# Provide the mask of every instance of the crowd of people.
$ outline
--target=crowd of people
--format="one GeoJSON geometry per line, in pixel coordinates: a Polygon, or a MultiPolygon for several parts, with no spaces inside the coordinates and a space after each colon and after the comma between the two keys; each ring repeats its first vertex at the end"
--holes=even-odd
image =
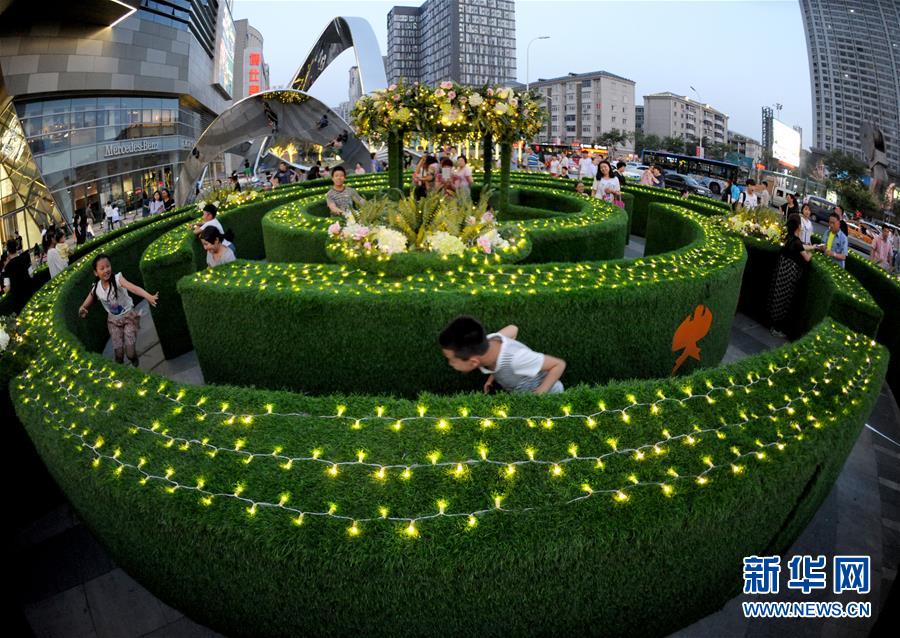
{"type": "Polygon", "coordinates": [[[449,147],[441,150],[437,155],[428,154],[420,157],[413,171],[412,180],[415,197],[422,197],[436,191],[448,196],[461,195],[470,196],[473,179],[471,168],[465,155],[458,153],[456,147],[449,147]]]}
{"type": "MultiPolygon", "coordinates": [[[[490,391],[494,383],[510,391],[562,392],[560,377],[565,367],[564,360],[534,352],[516,340],[519,329],[511,325],[489,335],[477,320],[467,317],[458,317],[441,333],[439,341],[450,366],[464,373],[478,368],[488,376],[483,390],[490,391]]],[[[820,243],[813,243],[813,218],[810,204],[789,192],[781,209],[787,234],[779,254],[768,293],[767,310],[773,335],[784,337],[791,331],[791,312],[814,252],[821,252],[843,268],[849,251],[848,216],[839,205],[831,213],[826,234],[820,243]]],[[[113,272],[109,257],[102,255],[94,260],[93,267],[97,280],[78,312],[85,317],[94,300],[99,300],[107,314],[107,323],[117,362],[123,362],[126,356],[136,365],[135,342],[141,319],[128,292],[156,304],[159,295],[152,295],[113,272]]],[[[8,241],[3,256],[0,289],[24,305],[32,291],[32,274],[36,266],[46,261],[52,278],[67,268],[70,248],[68,228],[41,228],[41,242],[31,251],[23,247],[20,235],[8,241]]],[[[543,158],[529,152],[527,163],[530,170],[547,169],[552,176],[574,178],[576,191],[625,208],[621,196],[625,180],[626,162],[618,161],[615,166],[607,159],[588,155],[550,154],[543,158]]],[[[445,147],[433,154],[423,154],[414,167],[412,181],[415,195],[419,198],[436,191],[449,196],[470,194],[473,178],[467,158],[452,147],[445,147]]],[[[307,179],[331,177],[333,185],[326,195],[326,204],[333,215],[345,215],[365,201],[357,191],[346,184],[347,170],[341,165],[330,169],[318,162],[306,172],[298,171],[283,162],[264,184],[266,188],[275,188],[307,179]]],[[[215,204],[207,203],[202,212],[202,220],[191,228],[205,251],[207,266],[211,268],[234,261],[237,254],[233,233],[222,227],[215,204]]],[[[741,208],[769,207],[770,194],[768,182],[749,179],[742,190],[729,181],[721,193],[722,201],[741,208]]],[[[869,260],[887,270],[897,269],[900,258],[900,234],[883,225],[880,236],[874,238],[869,260]]],[[[145,201],[146,215],[157,215],[175,206],[169,190],[162,188],[145,201]]],[[[82,210],[77,211],[73,220],[75,243],[82,243],[93,235],[93,216],[82,210]]],[[[665,188],[665,173],[656,165],[648,167],[639,178],[642,185],[665,188]]],[[[121,213],[111,201],[102,208],[108,231],[121,225],[121,213]]],[[[385,169],[372,153],[368,169],[377,173],[385,169]]],[[[241,191],[240,181],[236,172],[229,179],[231,189],[241,191]]],[[[367,173],[367,168],[357,162],[353,174],[367,173]]]]}

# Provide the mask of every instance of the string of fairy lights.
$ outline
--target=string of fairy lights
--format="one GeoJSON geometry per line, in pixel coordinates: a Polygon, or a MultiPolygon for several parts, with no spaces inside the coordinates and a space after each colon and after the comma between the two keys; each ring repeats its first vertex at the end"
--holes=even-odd
{"type": "MultiPolygon", "coordinates": [[[[405,481],[423,467],[463,474],[480,465],[512,473],[527,465],[545,467],[551,480],[567,477],[566,467],[574,463],[591,463],[600,470],[603,463],[617,456],[633,463],[662,454],[675,443],[692,447],[725,439],[728,428],[742,428],[756,420],[777,422],[774,438],[759,436],[748,451],[731,446],[728,460],[701,454],[702,471],[679,472],[671,466],[664,480],[639,479],[635,471],[622,483],[599,487],[584,482],[579,496],[565,500],[566,505],[604,494],[620,504],[629,500],[633,491],[653,486],[668,498],[676,494],[676,485],[690,482],[702,487],[710,482],[710,473],[720,470],[743,475],[747,458],[765,461],[771,448],[783,452],[792,441],[801,441],[809,428],[818,429],[838,418],[823,405],[817,417],[794,415],[832,383],[832,370],[840,371],[855,359],[818,335],[779,355],[784,364],[767,363],[767,369],[746,372],[746,382],[728,376],[728,383],[694,379],[684,382],[677,397],[658,389],[654,400],[640,400],[630,394],[614,408],[598,400],[596,411],[574,410],[562,398],[558,406],[562,414],[525,416],[508,413],[509,408],[494,404],[490,415],[477,414],[461,404],[456,415],[433,415],[429,406],[420,402],[411,416],[409,407],[392,416],[384,406],[376,406],[373,414],[354,415],[342,403],[330,414],[280,411],[271,403],[262,410],[236,411],[210,397],[210,390],[194,391],[108,364],[94,365],[94,359],[86,356],[53,309],[53,295],[60,282],[39,292],[39,299],[25,315],[29,337],[47,351],[39,354],[35,366],[20,377],[21,404],[40,408],[46,416],[45,421],[89,454],[92,467],[111,466],[115,477],[133,473],[143,485],[160,484],[168,493],[193,492],[204,507],[220,500],[241,503],[249,517],[266,508],[286,512],[298,526],[308,517],[326,517],[347,523],[349,536],[360,536],[364,524],[382,520],[401,524],[400,532],[418,537],[420,522],[445,517],[463,520],[466,527],[475,527],[482,516],[495,512],[513,513],[560,505],[552,503],[507,507],[508,492],[492,494],[492,501],[475,510],[454,511],[448,499],[436,499],[434,511],[404,517],[378,505],[378,516],[353,517],[331,502],[324,508],[300,508],[285,491],[275,499],[250,498],[247,483],[239,482],[232,491],[209,488],[203,476],[185,482],[174,466],[165,464],[165,451],[159,459],[133,458],[107,442],[96,426],[112,428],[107,436],[115,440],[122,434],[148,436],[160,441],[160,449],[186,453],[195,449],[213,459],[225,454],[239,456],[249,466],[254,459],[271,458],[287,471],[299,463],[321,464],[327,476],[336,477],[345,469],[360,467],[377,480],[387,479],[389,472],[405,481]],[[798,365],[790,359],[822,356],[822,375],[816,374],[777,404],[736,406],[740,419],[674,433],[667,431],[653,443],[620,446],[613,435],[604,442],[611,449],[588,455],[571,443],[565,456],[551,459],[528,447],[523,458],[495,459],[485,445],[476,446],[477,456],[445,461],[437,449],[427,455],[427,462],[376,464],[362,448],[352,460],[333,459],[316,450],[306,457],[286,454],[277,448],[265,453],[252,449],[251,434],[227,446],[192,436],[177,436],[159,421],[143,424],[155,411],[154,397],[167,404],[168,410],[157,415],[186,425],[212,418],[221,420],[222,432],[235,425],[251,433],[255,422],[269,417],[310,419],[360,430],[379,425],[398,431],[415,431],[413,424],[426,424],[438,433],[460,426],[471,426],[473,433],[509,424],[541,431],[574,423],[583,434],[601,427],[600,421],[610,419],[623,428],[642,410],[659,419],[667,409],[697,401],[713,404],[752,393],[754,386],[774,387],[780,375],[795,375],[798,365]],[[147,400],[137,415],[121,408],[113,390],[147,400]],[[89,426],[60,422],[60,404],[82,416],[89,426]],[[48,397],[43,395],[43,383],[51,389],[48,397]],[[166,465],[162,470],[150,469],[158,463],[166,465]],[[779,420],[782,413],[793,418],[779,420]]],[[[865,362],[850,375],[844,369],[839,390],[853,406],[860,402],[854,391],[869,386],[873,358],[866,355],[865,362]]],[[[483,271],[478,276],[504,278],[518,285],[531,274],[517,268],[500,273],[483,271]]],[[[851,350],[875,344],[849,332],[840,341],[851,350]]],[[[572,267],[573,278],[597,266],[579,264],[572,267]]],[[[547,268],[539,273],[559,283],[559,271],[547,268]]],[[[464,272],[446,273],[448,280],[462,279],[464,272]]],[[[278,287],[264,276],[256,285],[278,287]]],[[[368,274],[361,271],[347,276],[362,281],[368,274]]]]}
{"type": "MultiPolygon", "coordinates": [[[[287,499],[283,493],[277,503],[241,497],[242,488],[237,486],[234,493],[214,492],[203,489],[202,479],[195,485],[184,484],[171,478],[175,470],[168,468],[164,475],[153,474],[143,469],[145,462],[129,463],[120,460],[121,452],[117,451],[110,455],[100,453],[99,449],[103,444],[102,437],[89,444],[83,435],[73,432],[95,455],[95,468],[101,459],[110,459],[115,463],[117,475],[129,468],[140,472],[142,483],[161,481],[166,483],[167,490],[173,493],[178,490],[195,490],[201,494],[201,504],[210,505],[215,497],[236,498],[246,504],[247,513],[252,516],[261,508],[275,507],[291,512],[295,522],[301,525],[305,516],[327,516],[352,522],[347,531],[352,537],[361,533],[360,524],[377,520],[387,520],[404,523],[404,531],[411,536],[419,535],[416,523],[441,516],[456,517],[465,517],[469,526],[477,525],[478,517],[493,511],[515,512],[527,511],[535,508],[506,508],[502,506],[503,495],[496,495],[494,506],[469,512],[446,512],[447,502],[438,500],[438,512],[414,517],[402,517],[386,515],[383,508],[380,517],[355,518],[337,513],[336,506],[332,504],[326,511],[308,511],[287,505],[287,499]]],[[[707,474],[723,466],[714,464],[711,459],[703,459],[708,468],[698,474],[680,475],[676,471],[669,482],[630,480],[629,484],[613,489],[594,489],[588,484],[582,486],[586,494],[566,502],[570,503],[588,498],[596,494],[612,494],[616,502],[628,501],[630,490],[651,485],[657,485],[667,497],[674,494],[674,481],[692,480],[703,486],[708,482],[707,474]]],[[[731,468],[734,473],[743,473],[744,467],[736,462],[752,454],[762,461],[765,457],[765,449],[774,445],[783,451],[786,445],[783,439],[766,443],[756,440],[757,450],[743,453],[733,449],[736,458],[731,461],[731,468]]],[[[866,385],[869,379],[864,376],[872,361],[867,357],[867,365],[857,375],[866,385]]],[[[845,394],[856,385],[856,381],[852,380],[843,387],[845,394]]],[[[795,438],[802,436],[802,427],[795,423],[798,434],[795,438]]],[[[558,475],[554,465],[551,474],[558,475]]],[[[821,427],[817,422],[812,427],[821,427]]],[[[833,361],[826,366],[835,365],[833,361]]],[[[790,406],[781,406],[784,410],[790,406]]]]}
{"type": "MultiPolygon", "coordinates": [[[[361,524],[377,521],[400,522],[404,527],[399,530],[410,536],[418,536],[417,523],[440,517],[465,519],[468,527],[476,526],[480,517],[490,512],[510,513],[531,511],[547,505],[511,508],[502,506],[506,495],[494,494],[492,506],[472,511],[449,512],[447,499],[436,500],[437,512],[412,516],[393,516],[386,507],[379,507],[379,517],[353,517],[340,513],[336,504],[330,503],[327,510],[309,510],[290,505],[290,493],[281,493],[277,502],[252,499],[242,495],[246,487],[243,483],[237,484],[233,492],[217,492],[205,489],[206,480],[201,477],[193,484],[185,483],[173,478],[177,471],[170,465],[163,474],[156,474],[146,470],[147,460],[143,456],[135,463],[122,460],[122,451],[118,448],[110,454],[99,451],[106,445],[102,435],[97,435],[92,442],[88,440],[89,430],[78,431],[78,426],[72,423],[69,427],[54,426],[80,442],[80,448],[89,450],[92,456],[91,466],[98,468],[104,460],[114,464],[113,474],[120,477],[126,469],[138,473],[140,484],[163,483],[168,494],[179,490],[197,492],[201,504],[208,506],[216,499],[232,499],[244,504],[248,515],[255,516],[260,509],[276,508],[290,513],[295,524],[302,525],[305,517],[327,517],[351,523],[346,532],[351,536],[358,536],[362,531],[361,524]]],[[[630,497],[629,491],[650,486],[657,486],[667,498],[673,496],[677,482],[691,481],[702,487],[709,483],[709,473],[728,467],[733,474],[743,474],[746,466],[739,462],[746,458],[753,457],[760,461],[766,460],[766,450],[773,447],[783,452],[790,440],[802,440],[805,428],[798,423],[792,423],[791,428],[797,432],[785,436],[779,432],[776,440],[765,442],[757,439],[753,450],[743,452],[735,447],[730,448],[734,456],[726,463],[715,463],[708,454],[701,459],[706,468],[697,474],[683,474],[669,467],[667,481],[641,481],[633,474],[628,477],[628,482],[616,488],[595,489],[588,482],[581,485],[582,495],[565,501],[569,504],[599,495],[611,495],[616,502],[626,502],[630,497]]],[[[858,385],[867,386],[870,380],[867,374],[872,364],[872,359],[866,356],[866,362],[842,387],[843,393],[849,395],[858,385]]],[[[778,407],[768,406],[776,411],[789,410],[794,401],[802,401],[807,393],[818,394],[815,387],[790,400],[788,405],[778,407]]],[[[550,471],[552,477],[562,476],[561,464],[553,464],[550,471]]],[[[815,430],[823,427],[821,421],[812,416],[809,420],[815,430]]],[[[596,457],[582,457],[576,454],[572,460],[597,461],[596,457]]],[[[49,401],[45,401],[41,408],[53,416],[49,401]]],[[[540,462],[530,458],[520,463],[540,462]]],[[[637,454],[644,446],[631,451],[637,454]]],[[[858,403],[858,399],[851,399],[852,404],[858,403]]],[[[836,363],[831,360],[829,368],[836,363]]]]}
{"type": "MultiPolygon", "coordinates": [[[[730,397],[737,391],[747,391],[756,384],[765,383],[770,387],[774,386],[773,378],[785,370],[792,375],[795,370],[789,365],[779,366],[772,363],[768,368],[769,376],[751,372],[747,373],[747,383],[738,383],[730,376],[728,385],[716,385],[709,379],[705,380],[706,392],[695,393],[690,385],[683,386],[684,398],[668,396],[658,389],[655,401],[640,402],[635,398],[627,405],[620,408],[608,408],[602,400],[598,405],[599,410],[589,414],[572,413],[570,405],[560,406],[561,415],[510,416],[503,408],[495,408],[493,414],[481,416],[471,414],[467,407],[461,405],[458,415],[440,416],[428,415],[428,406],[420,404],[416,407],[417,416],[396,417],[387,416],[384,406],[376,407],[374,415],[354,416],[346,414],[346,406],[337,405],[334,414],[314,416],[308,413],[292,412],[277,412],[271,403],[261,412],[240,414],[229,411],[229,403],[221,403],[221,410],[213,411],[205,409],[208,399],[202,395],[195,403],[183,403],[186,392],[183,388],[174,396],[166,393],[167,382],[161,382],[155,390],[155,395],[174,403],[178,414],[186,408],[197,412],[197,420],[202,421],[209,416],[224,416],[226,426],[237,422],[248,424],[261,417],[309,417],[321,419],[341,419],[357,430],[367,421],[379,421],[390,424],[395,431],[400,431],[406,421],[432,421],[438,430],[447,430],[453,421],[464,420],[479,423],[482,428],[489,428],[505,421],[521,421],[532,427],[552,428],[557,420],[583,420],[588,429],[594,429],[598,418],[607,415],[618,415],[625,422],[629,422],[628,411],[645,407],[654,415],[659,415],[665,402],[673,402],[679,405],[701,398],[710,404],[716,402],[712,395],[720,392],[730,397]]],[[[126,383],[116,378],[113,371],[74,364],[66,368],[72,373],[86,373],[93,375],[91,380],[111,384],[114,389],[122,389],[126,383]],[[101,371],[113,373],[108,376],[98,376],[101,371]]],[[[813,351],[812,347],[800,347],[796,353],[797,357],[813,351]]],[[[135,390],[138,396],[145,396],[149,393],[145,386],[135,390]]],[[[830,369],[834,362],[830,360],[824,363],[826,371],[830,369]]],[[[62,386],[69,378],[64,374],[59,381],[62,386]]],[[[152,379],[146,376],[140,385],[144,386],[152,379]]]]}

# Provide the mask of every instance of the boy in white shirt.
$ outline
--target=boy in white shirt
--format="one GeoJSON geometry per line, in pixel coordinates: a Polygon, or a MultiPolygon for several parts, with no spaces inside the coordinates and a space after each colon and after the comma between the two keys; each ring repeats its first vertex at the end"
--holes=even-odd
{"type": "Polygon", "coordinates": [[[513,325],[506,326],[497,333],[487,334],[481,323],[472,317],[460,316],[453,320],[440,334],[439,343],[450,366],[460,372],[467,373],[477,368],[489,375],[483,390],[487,394],[495,381],[507,391],[539,394],[563,392],[564,387],[559,380],[566,367],[565,360],[535,352],[517,340],[518,328],[513,325]]]}

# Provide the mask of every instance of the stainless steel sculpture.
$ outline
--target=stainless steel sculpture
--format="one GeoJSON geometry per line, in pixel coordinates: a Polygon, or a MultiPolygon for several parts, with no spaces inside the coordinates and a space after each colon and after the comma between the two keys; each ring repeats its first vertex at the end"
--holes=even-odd
{"type": "Polygon", "coordinates": [[[888,163],[884,136],[880,128],[873,122],[867,121],[860,126],[860,134],[863,152],[866,158],[871,175],[870,191],[879,203],[883,203],[884,192],[888,179],[888,163]]]}
{"type": "Polygon", "coordinates": [[[341,158],[351,172],[356,162],[366,165],[370,152],[353,133],[351,128],[331,109],[316,99],[301,91],[280,89],[262,92],[241,100],[224,112],[203,132],[190,156],[182,165],[176,197],[176,204],[181,205],[189,201],[194,192],[194,184],[202,174],[205,166],[223,152],[245,141],[263,137],[295,139],[325,147],[338,144],[341,158]]]}
{"type": "Polygon", "coordinates": [[[371,26],[365,19],[356,17],[337,17],[325,28],[304,62],[298,69],[291,84],[292,89],[308,91],[325,69],[342,53],[349,48],[353,48],[359,73],[361,89],[364,94],[387,87],[386,73],[378,41],[371,26]]]}
{"type": "Polygon", "coordinates": [[[324,146],[339,145],[342,161],[351,172],[355,163],[369,166],[369,151],[359,140],[350,126],[331,109],[306,93],[328,66],[343,52],[349,48],[354,49],[363,93],[386,88],[387,82],[383,60],[374,31],[365,19],[354,17],[337,17],[325,28],[296,73],[289,90],[271,90],[245,98],[227,109],[202,133],[189,158],[183,163],[176,192],[176,204],[181,205],[192,200],[195,192],[194,184],[203,173],[205,166],[221,153],[247,142],[266,137],[255,157],[256,162],[280,138],[324,146]]]}

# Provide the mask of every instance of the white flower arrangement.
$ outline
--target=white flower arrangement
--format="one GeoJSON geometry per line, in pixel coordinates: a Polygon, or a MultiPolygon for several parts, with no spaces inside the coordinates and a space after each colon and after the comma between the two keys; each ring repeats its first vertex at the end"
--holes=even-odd
{"type": "Polygon", "coordinates": [[[0,352],[6,351],[10,340],[10,336],[3,327],[0,327],[0,352]]]}
{"type": "Polygon", "coordinates": [[[460,256],[464,254],[466,247],[460,238],[445,231],[439,231],[430,235],[427,242],[432,251],[444,256],[455,255],[460,256]]]}
{"type": "Polygon", "coordinates": [[[349,257],[379,253],[385,257],[410,252],[434,253],[444,258],[483,255],[496,255],[501,252],[513,255],[524,243],[515,237],[515,229],[506,229],[502,235],[493,213],[488,207],[490,193],[484,194],[476,206],[468,199],[444,199],[437,193],[417,201],[412,197],[393,202],[385,198],[375,198],[366,202],[360,209],[345,213],[328,226],[327,233],[332,247],[349,257]],[[505,236],[512,230],[513,235],[505,236]]]}
{"type": "Polygon", "coordinates": [[[779,242],[782,236],[782,222],[780,216],[776,212],[758,208],[742,209],[727,219],[725,223],[730,230],[748,236],[767,240],[773,242],[779,242]]]}
{"type": "Polygon", "coordinates": [[[382,226],[375,228],[374,237],[376,246],[379,251],[388,255],[406,252],[407,244],[407,239],[405,235],[399,231],[382,226]]]}

